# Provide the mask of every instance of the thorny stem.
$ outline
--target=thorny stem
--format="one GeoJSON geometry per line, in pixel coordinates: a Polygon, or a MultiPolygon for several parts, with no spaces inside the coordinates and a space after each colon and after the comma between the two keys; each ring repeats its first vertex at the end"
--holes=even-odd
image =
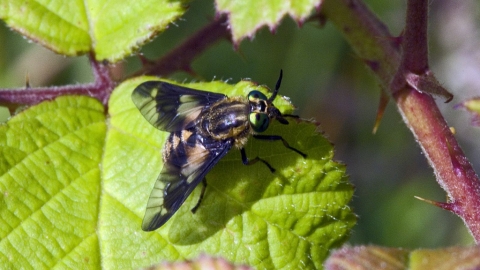
{"type": "Polygon", "coordinates": [[[190,37],[183,43],[154,63],[150,64],[146,63],[145,68],[134,74],[139,75],[143,74],[148,75],[166,76],[176,71],[182,70],[187,72],[191,72],[190,64],[192,63],[194,58],[201,54],[205,49],[221,39],[230,39],[230,33],[226,27],[227,17],[224,15],[219,17],[190,37]]]}
{"type": "MultiPolygon", "coordinates": [[[[419,143],[434,170],[439,184],[446,190],[450,200],[449,207],[445,207],[460,216],[466,224],[478,243],[480,239],[480,182],[471,165],[468,161],[430,95],[420,94],[409,86],[405,86],[406,91],[395,92],[394,96],[399,106],[407,110],[403,116],[405,121],[410,123],[410,127],[416,138],[426,138],[419,143]],[[417,118],[417,111],[422,111],[424,118],[417,118]],[[432,122],[438,125],[424,125],[432,122]]],[[[408,72],[416,74],[428,73],[428,57],[427,30],[428,0],[409,0],[407,8],[407,23],[405,33],[402,62],[398,74],[403,70],[404,75],[408,72]]]]}
{"type": "MultiPolygon", "coordinates": [[[[403,55],[399,49],[397,44],[386,28],[366,6],[359,0],[325,0],[323,7],[323,12],[341,31],[356,52],[375,73],[384,89],[389,89],[405,122],[412,132],[427,158],[435,173],[437,181],[447,193],[450,199],[449,206],[444,208],[452,211],[462,218],[477,243],[480,243],[480,181],[461,149],[440,112],[432,96],[422,89],[421,82],[415,86],[421,88],[416,90],[412,86],[412,81],[407,82],[409,77],[396,75],[417,74],[423,74],[432,75],[428,69],[427,30],[428,0],[408,0],[406,26],[403,41],[403,55]]],[[[429,82],[437,83],[435,79],[429,82]]]]}
{"type": "MultiPolygon", "coordinates": [[[[110,95],[116,84],[110,75],[109,69],[108,65],[95,61],[94,55],[90,54],[90,61],[96,82],[88,84],[71,85],[55,87],[38,87],[34,88],[26,87],[18,89],[0,89],[0,105],[8,107],[12,113],[20,105],[34,105],[46,100],[51,100],[59,96],[66,95],[87,95],[98,99],[107,107],[110,95]]],[[[228,38],[230,35],[226,27],[226,16],[220,16],[188,39],[182,44],[176,48],[159,60],[153,63],[147,63],[145,68],[136,73],[136,75],[145,74],[152,75],[165,76],[179,70],[190,71],[190,65],[194,58],[201,54],[206,48],[223,38],[228,38]]]]}
{"type": "MultiPolygon", "coordinates": [[[[109,66],[105,63],[97,62],[93,54],[90,54],[90,62],[94,76],[94,83],[79,85],[74,85],[58,87],[41,87],[33,89],[28,86],[28,81],[26,87],[16,90],[6,90],[0,89],[0,104],[4,103],[9,107],[11,111],[15,104],[32,105],[64,95],[87,95],[96,98],[102,102],[107,109],[110,94],[115,86],[115,83],[110,74],[109,66]]],[[[163,58],[156,64],[145,72],[149,74],[169,74],[180,69],[186,69],[196,56],[200,55],[206,48],[221,38],[230,36],[224,24],[226,18],[220,18],[203,29],[189,39],[182,45],[163,58]]]]}
{"type": "Polygon", "coordinates": [[[393,94],[407,87],[408,86],[420,92],[433,94],[443,96],[448,103],[454,96],[441,86],[435,78],[433,74],[429,69],[428,56],[428,41],[427,37],[428,11],[428,4],[426,0],[415,0],[408,1],[407,12],[407,21],[404,33],[401,39],[403,39],[402,46],[402,56],[400,64],[390,86],[393,94]]]}
{"type": "Polygon", "coordinates": [[[407,8],[407,21],[403,37],[402,50],[403,51],[402,58],[402,65],[418,75],[424,72],[428,69],[428,41],[427,37],[428,15],[428,1],[424,0],[409,0],[407,8]]]}
{"type": "Polygon", "coordinates": [[[95,80],[94,83],[78,85],[72,85],[53,87],[41,87],[31,88],[27,86],[25,88],[15,89],[0,90],[0,104],[8,107],[13,112],[18,105],[34,105],[46,100],[51,100],[59,96],[66,95],[87,95],[96,98],[106,106],[110,95],[115,85],[110,76],[108,66],[95,61],[93,54],[89,56],[95,80]]]}

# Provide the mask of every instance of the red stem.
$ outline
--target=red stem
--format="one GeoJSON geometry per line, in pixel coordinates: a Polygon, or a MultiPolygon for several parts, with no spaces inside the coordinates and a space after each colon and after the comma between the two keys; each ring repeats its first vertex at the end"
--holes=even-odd
{"type": "MultiPolygon", "coordinates": [[[[72,85],[53,87],[42,87],[32,88],[28,87],[17,89],[0,89],[0,105],[9,107],[12,112],[20,105],[34,105],[46,100],[51,100],[59,96],[66,95],[86,95],[99,99],[107,108],[109,96],[116,85],[110,74],[108,65],[96,62],[93,54],[90,54],[90,61],[95,79],[95,83],[76,85],[72,85]]],[[[179,70],[190,71],[190,63],[207,48],[222,38],[229,38],[230,34],[226,27],[226,16],[220,16],[215,20],[192,36],[161,59],[139,71],[135,75],[147,74],[152,75],[165,76],[179,70]]]]}
{"type": "MultiPolygon", "coordinates": [[[[406,83],[406,74],[412,74],[431,75],[428,69],[427,24],[428,1],[424,0],[408,0],[407,19],[403,42],[404,54],[400,54],[397,44],[381,21],[359,0],[325,0],[322,10],[344,35],[358,55],[363,59],[376,75],[384,89],[388,89],[394,97],[400,113],[421,147],[434,171],[439,185],[447,192],[451,202],[451,210],[463,219],[477,243],[480,243],[480,181],[461,149],[440,112],[432,96],[424,91],[418,92],[406,83]]],[[[434,80],[423,80],[426,85],[439,84],[434,80]]]]}
{"type": "Polygon", "coordinates": [[[176,71],[182,70],[184,71],[191,72],[190,65],[196,57],[202,53],[206,49],[213,44],[223,38],[230,40],[230,33],[226,27],[227,20],[227,16],[220,16],[203,28],[190,37],[183,43],[154,63],[150,65],[149,64],[143,69],[133,75],[143,75],[141,74],[149,75],[166,76],[176,71]]]}
{"type": "Polygon", "coordinates": [[[451,210],[463,219],[476,241],[480,243],[480,181],[457,142],[431,95],[420,93],[408,85],[405,79],[405,74],[415,74],[420,75],[429,73],[428,64],[427,26],[428,8],[428,0],[408,0],[407,16],[403,48],[402,61],[392,84],[391,91],[395,93],[394,97],[405,121],[418,141],[435,173],[437,181],[447,193],[450,199],[451,210]],[[403,87],[400,88],[400,80],[403,80],[403,87]]]}
{"type": "Polygon", "coordinates": [[[46,100],[52,100],[58,96],[67,95],[87,95],[96,98],[106,106],[110,95],[115,85],[110,76],[108,66],[95,61],[93,55],[90,55],[90,61],[95,80],[95,82],[89,84],[46,87],[40,87],[32,88],[28,87],[17,89],[12,89],[0,90],[0,104],[8,107],[13,111],[17,105],[34,105],[46,100]]]}
{"type": "Polygon", "coordinates": [[[428,42],[427,37],[428,15],[428,0],[409,0],[407,7],[406,26],[403,38],[403,43],[402,66],[415,74],[423,74],[428,68],[428,42]]]}

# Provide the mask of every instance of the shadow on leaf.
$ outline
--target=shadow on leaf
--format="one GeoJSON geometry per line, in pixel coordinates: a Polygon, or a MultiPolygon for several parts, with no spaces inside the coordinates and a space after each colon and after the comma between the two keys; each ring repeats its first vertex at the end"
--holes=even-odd
{"type": "MultiPolygon", "coordinates": [[[[307,160],[315,160],[315,164],[324,164],[331,159],[331,144],[319,134],[315,132],[313,125],[291,121],[289,126],[274,124],[268,129],[268,134],[281,135],[292,146],[307,154],[306,160],[298,154],[284,147],[280,141],[270,142],[250,138],[246,148],[247,156],[254,159],[257,155],[266,160],[277,170],[273,173],[263,164],[259,162],[248,166],[243,165],[240,156],[240,151],[233,149],[207,175],[208,184],[204,198],[195,215],[190,210],[197,202],[200,194],[201,186],[197,187],[185,204],[174,217],[168,234],[171,242],[180,245],[189,245],[201,242],[223,229],[234,228],[241,231],[245,212],[252,211],[252,206],[265,199],[285,195],[296,194],[299,190],[298,183],[305,178],[309,181],[321,181],[322,177],[309,180],[309,171],[304,169],[307,160]]],[[[267,205],[267,207],[279,207],[276,205],[267,205]]]]}

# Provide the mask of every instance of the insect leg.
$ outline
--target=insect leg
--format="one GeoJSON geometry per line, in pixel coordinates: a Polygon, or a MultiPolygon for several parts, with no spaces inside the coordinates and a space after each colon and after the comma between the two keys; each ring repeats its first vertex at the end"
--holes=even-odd
{"type": "Polygon", "coordinates": [[[287,148],[294,151],[299,154],[303,157],[306,158],[307,156],[306,154],[302,152],[297,149],[290,146],[287,141],[280,136],[278,135],[259,135],[253,135],[253,137],[257,139],[274,141],[281,140],[286,148],[287,148]]]}
{"type": "Polygon", "coordinates": [[[297,119],[301,118],[297,115],[287,114],[282,114],[283,117],[289,117],[297,119]]]}
{"type": "Polygon", "coordinates": [[[275,172],[275,169],[266,161],[258,157],[258,156],[253,159],[249,160],[246,155],[244,148],[242,148],[241,150],[240,148],[242,159],[242,161],[244,165],[251,165],[259,161],[263,162],[270,170],[272,173],[275,172]]]}
{"type": "Polygon", "coordinates": [[[197,203],[191,210],[191,212],[195,214],[195,213],[200,205],[200,204],[203,199],[206,189],[207,185],[206,178],[203,178],[202,183],[203,184],[200,196],[197,203]]]}

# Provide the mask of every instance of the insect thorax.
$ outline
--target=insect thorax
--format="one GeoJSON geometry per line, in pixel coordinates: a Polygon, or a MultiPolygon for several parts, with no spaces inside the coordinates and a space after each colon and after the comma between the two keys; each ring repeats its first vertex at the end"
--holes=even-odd
{"type": "Polygon", "coordinates": [[[227,98],[214,104],[209,108],[201,113],[201,114],[198,118],[198,132],[205,136],[209,136],[217,140],[233,139],[235,142],[235,146],[242,147],[246,142],[246,140],[251,131],[250,124],[248,117],[249,113],[249,103],[244,97],[233,97],[231,98],[227,98]]]}

